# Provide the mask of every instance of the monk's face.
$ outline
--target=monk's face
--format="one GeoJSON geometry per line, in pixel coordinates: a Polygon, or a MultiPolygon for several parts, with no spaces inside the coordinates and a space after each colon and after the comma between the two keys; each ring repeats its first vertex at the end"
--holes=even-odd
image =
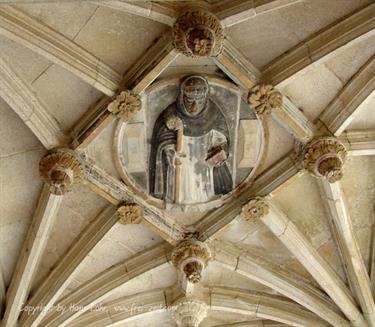
{"type": "Polygon", "coordinates": [[[207,99],[208,93],[208,88],[206,84],[203,79],[197,78],[191,78],[185,82],[183,89],[183,99],[184,105],[186,110],[189,114],[194,116],[199,114],[205,107],[207,99]]]}

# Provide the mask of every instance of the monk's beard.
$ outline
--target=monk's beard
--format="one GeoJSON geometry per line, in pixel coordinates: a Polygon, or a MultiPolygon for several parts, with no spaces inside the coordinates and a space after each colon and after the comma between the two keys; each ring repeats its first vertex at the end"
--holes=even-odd
{"type": "Polygon", "coordinates": [[[187,108],[188,112],[193,113],[194,113],[198,112],[199,108],[199,107],[196,101],[192,102],[194,103],[189,103],[189,107],[187,108]]]}

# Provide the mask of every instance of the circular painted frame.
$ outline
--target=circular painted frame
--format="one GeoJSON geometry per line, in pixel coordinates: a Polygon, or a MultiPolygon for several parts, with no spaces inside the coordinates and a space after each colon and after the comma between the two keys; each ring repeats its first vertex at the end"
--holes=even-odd
{"type": "MultiPolygon", "coordinates": [[[[138,184],[126,169],[126,163],[123,148],[123,143],[125,128],[128,123],[121,120],[118,121],[113,140],[113,154],[116,167],[123,181],[136,195],[141,197],[149,204],[161,209],[180,212],[195,211],[204,211],[218,207],[227,202],[236,194],[237,195],[251,184],[263,162],[268,145],[268,131],[266,122],[263,117],[259,115],[248,105],[249,109],[253,112],[260,124],[261,137],[262,141],[260,146],[259,153],[256,163],[248,176],[243,179],[233,190],[228,193],[206,202],[190,204],[170,203],[152,196],[138,184]]],[[[149,94],[168,86],[179,86],[181,79],[188,75],[166,78],[152,84],[141,95],[142,103],[145,103],[149,94]]],[[[210,85],[215,85],[227,89],[237,94],[242,98],[241,101],[245,101],[247,94],[243,94],[243,90],[236,85],[226,80],[215,76],[202,74],[208,81],[210,85]]],[[[144,107],[140,110],[145,110],[144,107]]]]}

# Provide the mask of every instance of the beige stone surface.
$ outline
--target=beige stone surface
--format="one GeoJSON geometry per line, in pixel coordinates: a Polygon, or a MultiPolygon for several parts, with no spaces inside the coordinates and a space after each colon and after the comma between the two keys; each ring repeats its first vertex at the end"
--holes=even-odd
{"type": "Polygon", "coordinates": [[[42,258],[34,285],[33,287],[37,287],[45,278],[53,267],[58,263],[59,259],[63,256],[79,235],[104,207],[108,203],[85,186],[79,186],[74,188],[72,192],[65,195],[63,201],[61,209],[58,214],[47,244],[46,250],[42,258]]]}
{"type": "Polygon", "coordinates": [[[373,93],[359,106],[358,110],[355,114],[353,120],[347,128],[347,130],[360,130],[371,129],[375,128],[375,122],[374,109],[373,109],[375,105],[375,92],[371,92],[373,93]]]}
{"type": "Polygon", "coordinates": [[[330,102],[339,92],[343,86],[342,81],[330,70],[326,66],[322,65],[311,66],[285,86],[283,85],[280,89],[286,95],[299,107],[309,120],[314,121],[330,102]]]}
{"type": "Polygon", "coordinates": [[[172,76],[179,74],[193,74],[191,73],[203,74],[201,73],[212,75],[220,75],[220,70],[211,59],[207,58],[192,58],[180,55],[171,63],[171,65],[166,68],[160,76],[160,78],[172,76]]]}
{"type": "Polygon", "coordinates": [[[332,236],[329,224],[324,207],[315,178],[306,173],[290,185],[288,185],[275,195],[272,201],[276,203],[284,212],[288,213],[288,216],[299,229],[309,240],[313,246],[327,262],[329,262],[333,269],[343,277],[345,276],[341,266],[340,260],[338,256],[337,250],[332,243],[332,236]]]}
{"type": "Polygon", "coordinates": [[[240,45],[240,49],[259,69],[263,66],[292,47],[327,25],[361,7],[372,2],[368,0],[363,1],[319,0],[313,1],[305,1],[257,16],[253,19],[244,22],[228,29],[228,33],[236,44],[240,45]]]}
{"type": "Polygon", "coordinates": [[[225,326],[226,324],[230,325],[229,324],[234,321],[239,322],[243,321],[244,322],[248,322],[254,320],[258,320],[257,318],[249,316],[227,312],[227,313],[215,311],[211,311],[208,315],[208,317],[202,322],[201,327],[225,326]]]}
{"type": "Polygon", "coordinates": [[[262,292],[275,293],[272,289],[269,288],[257,283],[234,272],[226,269],[222,269],[216,262],[211,262],[207,267],[203,276],[202,283],[206,285],[222,285],[226,287],[230,287],[239,288],[245,289],[253,291],[258,291],[262,292]]]}
{"type": "Polygon", "coordinates": [[[295,140],[293,136],[284,128],[278,123],[275,120],[272,116],[268,116],[265,130],[268,135],[268,142],[269,142],[264,161],[258,173],[260,173],[272,165],[287,154],[289,151],[293,150],[295,140]]]}
{"type": "Polygon", "coordinates": [[[375,167],[375,156],[368,156],[370,157],[361,158],[353,157],[349,159],[345,167],[344,176],[342,182],[343,190],[346,196],[348,209],[351,216],[355,233],[360,246],[362,256],[367,267],[369,267],[370,250],[372,241],[372,227],[374,223],[374,204],[375,176],[374,171],[371,167],[375,167]],[[355,172],[367,170],[367,174],[361,174],[355,173],[355,172]]]}
{"type": "Polygon", "coordinates": [[[96,10],[95,14],[81,31],[74,41],[101,59],[107,64],[121,73],[124,73],[131,65],[135,63],[138,57],[151,45],[155,38],[160,36],[165,29],[164,25],[140,17],[134,16],[104,7],[100,7],[96,10]]]}
{"type": "Polygon", "coordinates": [[[39,194],[42,188],[42,183],[39,178],[38,167],[39,158],[46,152],[42,146],[16,114],[1,99],[0,104],[0,132],[3,141],[0,150],[0,166],[1,170],[0,179],[0,197],[1,201],[0,212],[0,240],[1,244],[0,257],[5,283],[8,284],[16,263],[17,256],[8,254],[15,253],[19,253],[39,197],[39,194]]]}
{"type": "Polygon", "coordinates": [[[4,37],[5,36],[0,36],[1,55],[14,67],[16,74],[22,78],[27,82],[31,83],[44,71],[51,65],[50,61],[32,51],[25,47],[11,40],[4,37]]]}
{"type": "Polygon", "coordinates": [[[119,121],[118,119],[115,119],[105,130],[101,132],[100,137],[97,137],[94,141],[90,143],[86,150],[88,157],[95,159],[98,165],[111,175],[120,179],[120,176],[113,159],[112,149],[113,145],[113,137],[119,121]]]}
{"type": "Polygon", "coordinates": [[[73,41],[80,31],[89,21],[95,13],[98,7],[90,2],[82,1],[69,3],[52,3],[18,4],[16,7],[59,32],[73,41]]]}
{"type": "Polygon", "coordinates": [[[177,274],[175,270],[172,265],[168,265],[168,266],[156,269],[150,272],[144,276],[137,277],[132,280],[128,283],[122,286],[107,298],[105,302],[117,299],[124,296],[128,296],[144,292],[155,289],[161,289],[171,287],[177,283],[177,274]]]}
{"type": "Polygon", "coordinates": [[[325,61],[324,65],[334,73],[343,83],[347,83],[352,76],[360,69],[373,54],[375,51],[375,35],[368,35],[355,44],[351,46],[343,48],[338,50],[337,54],[331,58],[329,58],[325,61]]]}
{"type": "Polygon", "coordinates": [[[115,225],[111,231],[101,240],[84,260],[81,270],[75,278],[81,284],[92,278],[97,274],[108,268],[133,256],[137,253],[161,242],[162,240],[148,229],[141,225],[123,225],[119,223],[115,225]],[[101,261],[100,265],[96,264],[101,261]]]}
{"type": "Polygon", "coordinates": [[[40,95],[42,100],[45,102],[50,113],[54,115],[64,131],[68,133],[79,119],[88,109],[92,105],[103,95],[94,88],[66,70],[56,65],[52,65],[37,78],[33,83],[36,92],[40,95]],[[53,88],[48,87],[54,84],[53,88]]]}
{"type": "MultiPolygon", "coordinates": [[[[88,1],[40,3],[17,4],[17,8],[54,29],[122,74],[134,65],[145,51],[169,27],[149,19],[97,5],[88,1]]],[[[42,187],[38,171],[38,162],[46,151],[29,129],[5,102],[0,98],[0,271],[8,287],[42,187]]],[[[368,0],[306,0],[278,9],[269,11],[225,30],[231,41],[258,69],[327,25],[372,2],[368,0]]],[[[0,35],[0,54],[13,66],[16,74],[28,83],[50,114],[54,116],[64,132],[68,133],[87,111],[103,94],[72,73],[21,45],[0,35]]],[[[312,65],[278,88],[296,105],[310,121],[314,122],[358,70],[375,52],[375,35],[370,33],[353,45],[342,47],[323,60],[312,65]]],[[[276,235],[261,221],[249,222],[239,215],[242,204],[250,200],[240,196],[228,202],[216,219],[219,226],[227,224],[226,229],[218,233],[219,242],[224,241],[276,265],[294,281],[310,283],[317,292],[325,288],[304,268],[303,253],[315,253],[302,243],[300,251],[289,251],[280,239],[291,244],[294,230],[285,226],[286,238],[276,235]],[[239,206],[232,211],[232,202],[239,206]]],[[[343,289],[349,284],[328,219],[317,180],[306,173],[302,173],[272,193],[269,201],[280,208],[323,258],[345,283],[343,289]]],[[[80,185],[65,195],[42,257],[33,286],[35,290],[109,202],[86,186],[80,185]]],[[[99,275],[108,269],[158,244],[166,243],[163,234],[145,224],[127,225],[116,223],[104,238],[100,240],[86,257],[59,299],[71,294],[90,279],[100,281],[99,275]]],[[[366,270],[370,273],[373,241],[375,181],[375,156],[357,156],[348,158],[341,181],[355,235],[366,270]]],[[[254,281],[237,272],[246,270],[246,259],[237,255],[226,257],[228,268],[212,260],[204,272],[201,285],[193,289],[194,294],[202,295],[200,286],[221,286],[280,295],[276,290],[254,281]]],[[[126,296],[157,289],[165,289],[178,284],[178,273],[169,262],[126,282],[101,301],[105,303],[126,296]]],[[[113,138],[118,122],[115,118],[82,152],[117,180],[121,180],[113,158],[113,138]]],[[[259,173],[275,166],[278,161],[297,147],[295,138],[270,115],[267,119],[269,144],[264,162],[259,173]]],[[[227,78],[211,58],[195,59],[179,56],[158,76],[151,74],[150,78],[162,78],[180,74],[205,73],[227,78]]],[[[375,99],[374,92],[358,108],[348,130],[360,130],[375,129],[375,99]]],[[[252,317],[231,313],[210,311],[200,327],[229,326],[235,322],[248,322],[243,326],[262,326],[249,321],[252,317]]],[[[158,325],[167,327],[176,325],[169,311],[132,319],[118,326],[137,327],[158,325]]],[[[213,209],[207,212],[179,213],[168,212],[168,221],[180,225],[188,231],[194,231],[194,224],[212,215],[213,209]]],[[[343,319],[353,320],[357,313],[363,312],[363,306],[342,307],[342,301],[337,301],[337,305],[350,316],[343,319]]],[[[319,269],[309,269],[319,277],[330,270],[320,263],[319,269]]],[[[351,289],[350,294],[343,293],[337,299],[349,302],[354,293],[351,289]]],[[[264,190],[274,190],[272,179],[267,186],[260,183],[264,190]]],[[[101,292],[99,287],[89,293],[94,297],[101,292]]],[[[365,326],[364,317],[360,316],[357,326],[365,326]]],[[[124,278],[129,271],[125,270],[115,278],[124,278]]],[[[312,306],[322,311],[321,301],[312,306]]],[[[165,223],[164,217],[158,217],[157,224],[165,223]]],[[[294,298],[301,302],[303,292],[294,298]]],[[[151,258],[144,265],[155,265],[151,258]]],[[[163,216],[163,211],[156,210],[154,214],[163,216]]],[[[296,290],[287,283],[287,291],[296,290]]],[[[276,326],[267,321],[263,326],[276,326]]],[[[112,191],[118,191],[114,182],[112,191]]],[[[0,287],[0,302],[3,295],[0,287]]],[[[117,201],[125,200],[119,196],[117,201]]],[[[166,261],[163,251],[162,260],[166,261]]]]}

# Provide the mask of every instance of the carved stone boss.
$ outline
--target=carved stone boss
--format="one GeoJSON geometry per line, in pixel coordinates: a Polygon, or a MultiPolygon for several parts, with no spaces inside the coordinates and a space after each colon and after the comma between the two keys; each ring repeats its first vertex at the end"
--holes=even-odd
{"type": "Polygon", "coordinates": [[[273,85],[260,85],[251,90],[249,94],[248,101],[249,103],[258,115],[262,115],[269,114],[275,109],[282,107],[282,96],[280,92],[274,89],[273,85]]]}
{"type": "Polygon", "coordinates": [[[124,121],[130,120],[142,107],[142,103],[140,97],[129,90],[125,90],[118,94],[114,101],[111,102],[108,106],[108,111],[116,115],[116,116],[124,121]]]}
{"type": "Polygon", "coordinates": [[[257,221],[269,213],[269,207],[266,200],[260,197],[256,197],[243,206],[242,209],[241,214],[247,221],[251,222],[255,222],[257,221]]]}
{"type": "Polygon", "coordinates": [[[73,185],[81,182],[84,177],[84,166],[80,159],[75,152],[69,149],[55,149],[46,154],[40,161],[39,168],[40,175],[43,181],[50,185],[50,192],[56,195],[62,195],[72,190],[73,185]]]}
{"type": "Polygon", "coordinates": [[[343,175],[342,169],[347,157],[347,151],[344,145],[336,138],[326,137],[314,139],[309,143],[308,143],[303,153],[303,162],[304,168],[310,172],[313,176],[326,179],[328,182],[333,183],[341,179],[343,175]]]}
{"type": "Polygon", "coordinates": [[[216,16],[209,12],[200,10],[189,10],[182,14],[176,21],[173,27],[174,45],[177,50],[185,55],[190,57],[209,56],[215,56],[220,53],[224,36],[222,27],[220,21],[216,16]]]}
{"type": "Polygon", "coordinates": [[[173,317],[179,327],[198,327],[199,325],[207,315],[207,305],[203,302],[199,300],[192,298],[184,298],[176,302],[174,308],[173,317]]]}
{"type": "Polygon", "coordinates": [[[118,210],[119,220],[120,223],[125,225],[130,224],[140,224],[143,218],[143,211],[141,207],[136,204],[131,203],[129,204],[124,204],[120,206],[119,206],[118,210]]]}
{"type": "Polygon", "coordinates": [[[173,251],[171,259],[176,268],[185,275],[186,279],[193,284],[198,283],[201,279],[203,271],[211,259],[211,252],[208,246],[204,243],[194,239],[187,239],[189,240],[182,241],[173,251]]]}

